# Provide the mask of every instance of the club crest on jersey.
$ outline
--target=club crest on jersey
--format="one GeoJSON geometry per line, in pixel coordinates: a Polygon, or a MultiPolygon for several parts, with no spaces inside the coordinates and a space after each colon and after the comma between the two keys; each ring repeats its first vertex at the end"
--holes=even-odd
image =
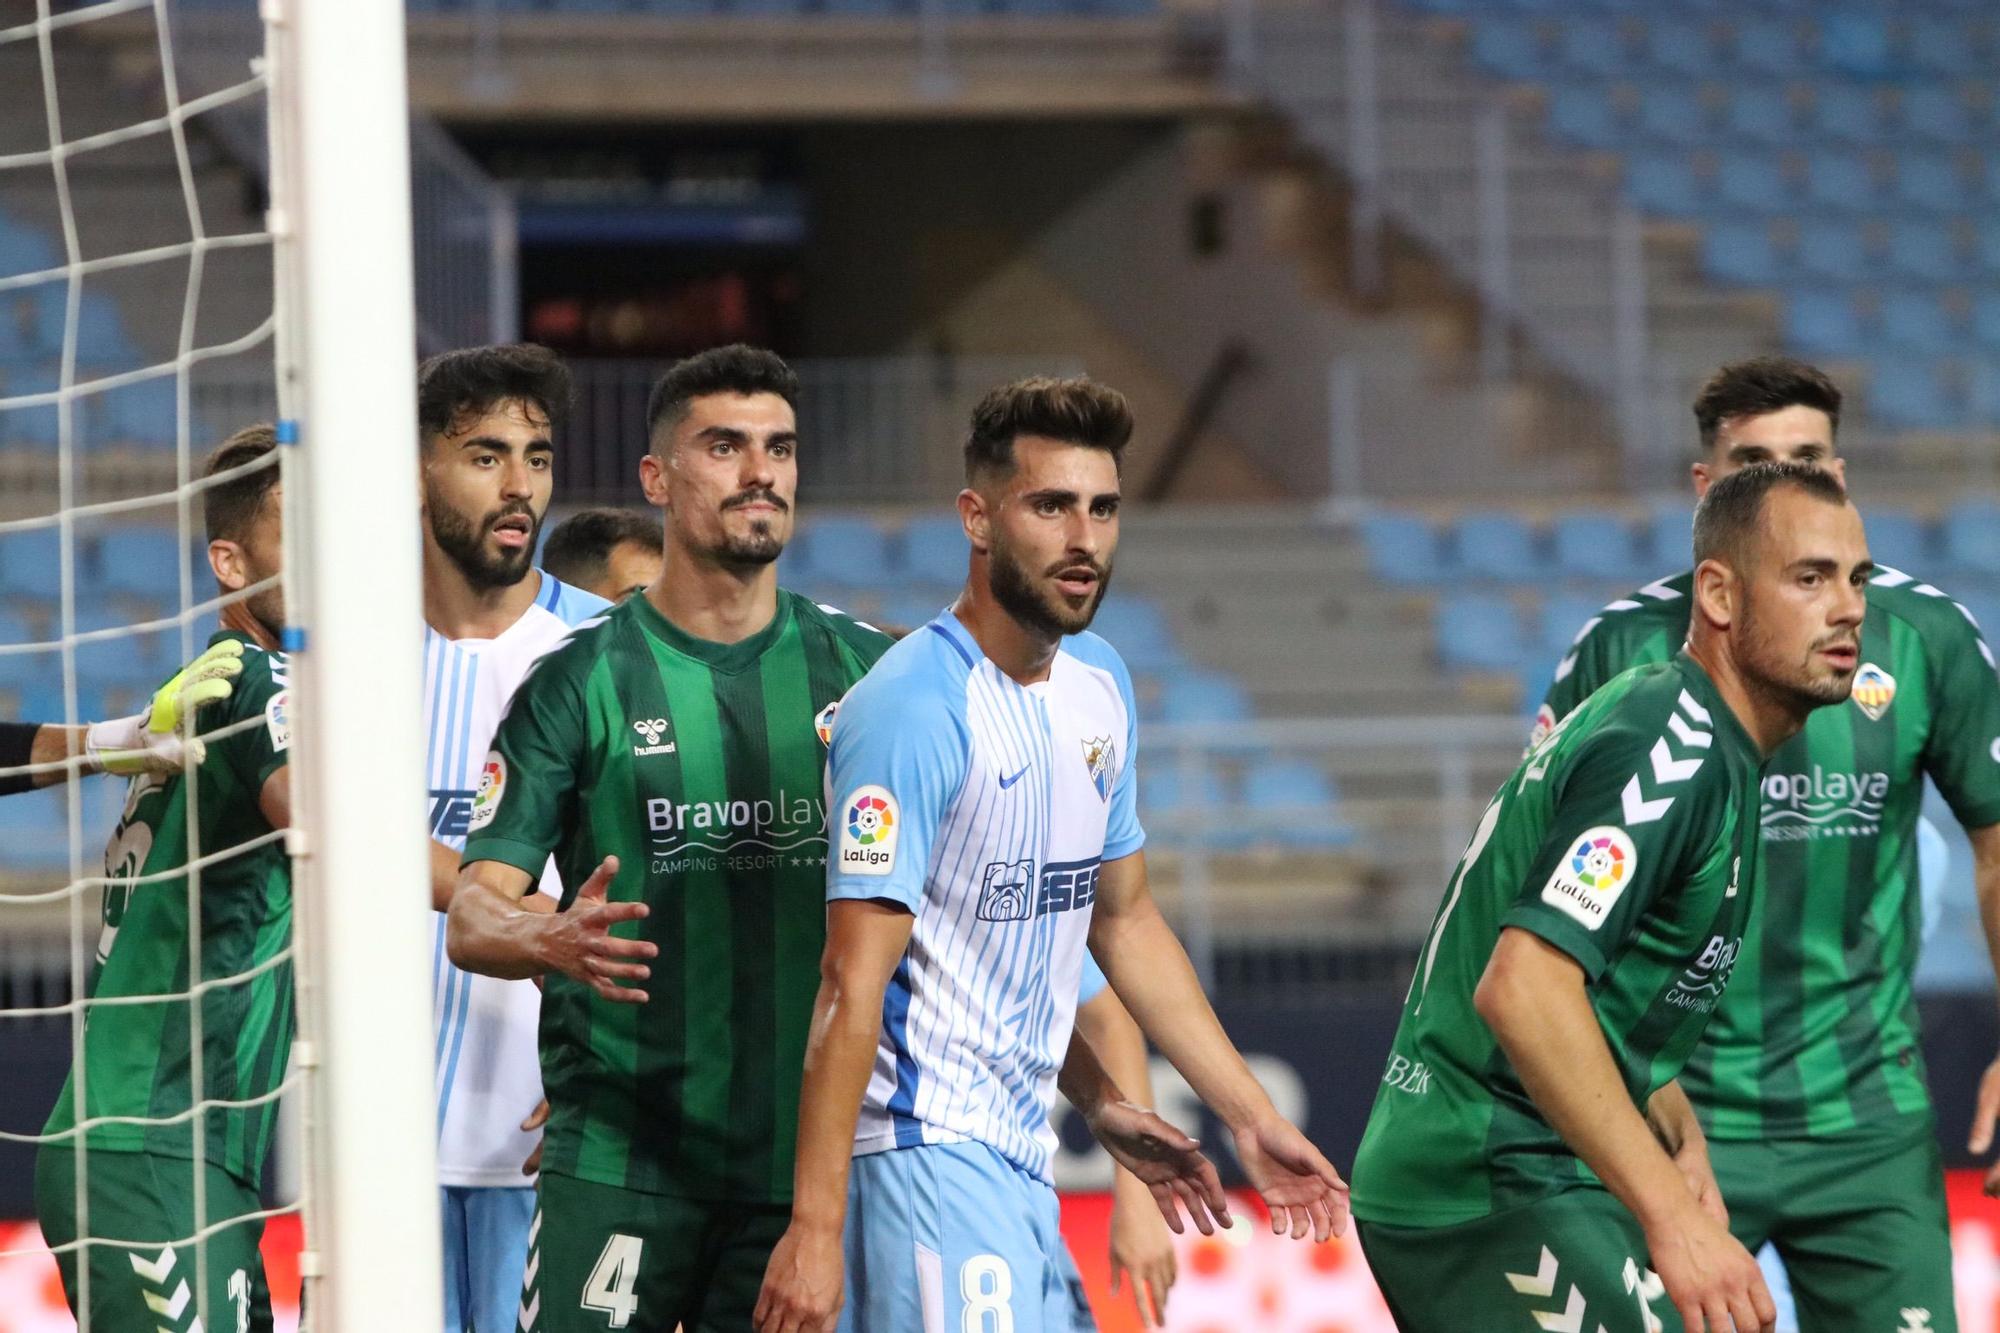
{"type": "Polygon", "coordinates": [[[666,718],[651,718],[633,722],[632,727],[643,741],[644,745],[634,745],[633,756],[640,757],[676,753],[678,743],[671,741],[661,742],[670,725],[666,718]]]}
{"type": "Polygon", "coordinates": [[[478,831],[489,825],[497,813],[503,798],[507,775],[507,765],[503,756],[495,750],[490,751],[481,773],[466,826],[469,831],[478,831]]]}
{"type": "Polygon", "coordinates": [[[1115,751],[1109,736],[1083,740],[1082,745],[1084,762],[1093,785],[1101,800],[1108,800],[1112,783],[1115,751]]]}
{"type": "Polygon", "coordinates": [[[830,703],[817,714],[814,720],[815,731],[823,746],[829,747],[834,723],[840,702],[835,701],[830,703]]]}
{"type": "Polygon", "coordinates": [[[1896,682],[1888,673],[1872,663],[1863,663],[1856,673],[1853,683],[1851,696],[1854,702],[1871,721],[1879,721],[1892,703],[1896,693],[1896,682]]]}
{"type": "Polygon", "coordinates": [[[1633,877],[1637,862],[1636,849],[1627,832],[1615,826],[1597,826],[1581,834],[1569,853],[1557,866],[1541,893],[1541,899],[1593,931],[1599,929],[1633,877]]]}
{"type": "Polygon", "coordinates": [[[837,867],[844,873],[885,876],[894,870],[901,812],[894,796],[884,788],[874,785],[865,785],[856,789],[842,805],[837,867]]]}

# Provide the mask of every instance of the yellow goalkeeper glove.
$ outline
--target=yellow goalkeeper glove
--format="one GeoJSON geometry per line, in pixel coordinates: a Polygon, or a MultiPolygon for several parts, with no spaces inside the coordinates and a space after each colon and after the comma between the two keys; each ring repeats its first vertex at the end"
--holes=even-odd
{"type": "Polygon", "coordinates": [[[242,670],[243,643],[227,639],[211,647],[158,689],[143,714],[92,724],[86,736],[86,754],[102,771],[123,776],[147,773],[166,775],[181,773],[186,765],[199,765],[205,756],[205,744],[193,733],[197,711],[231,696],[234,679],[242,670]]]}

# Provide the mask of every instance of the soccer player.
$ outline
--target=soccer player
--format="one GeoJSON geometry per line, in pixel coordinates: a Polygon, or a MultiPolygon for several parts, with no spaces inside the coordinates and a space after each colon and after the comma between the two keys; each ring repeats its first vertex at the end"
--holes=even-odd
{"type": "Polygon", "coordinates": [[[288,826],[290,717],[286,660],[276,649],[284,622],[283,592],[276,586],[247,591],[279,573],[281,556],[281,492],[273,431],[260,425],[233,435],[208,461],[209,477],[265,458],[269,462],[204,493],[210,565],[228,601],[214,642],[240,644],[240,670],[231,696],[207,710],[210,731],[239,728],[209,741],[207,759],[195,773],[145,774],[133,779],[122,819],[106,851],[107,892],[77,1063],[44,1130],[35,1179],[38,1219],[49,1246],[84,1245],[57,1255],[70,1307],[94,1329],[154,1329],[174,1316],[211,1328],[270,1329],[269,1291],[258,1252],[262,1220],[226,1225],[197,1240],[202,1229],[260,1212],[259,1188],[293,1036],[290,863],[279,832],[288,826]],[[212,857],[199,871],[198,918],[192,919],[186,867],[195,856],[212,857]],[[202,1100],[226,1103],[195,1117],[188,1112],[202,1100]]]}
{"type": "Polygon", "coordinates": [[[900,642],[848,697],[835,720],[828,779],[835,846],[827,873],[828,935],[801,1100],[792,1225],[771,1260],[756,1318],[762,1333],[854,1329],[1004,1328],[1044,1333],[1070,1328],[1049,1162],[1055,1145],[1047,1108],[1057,1080],[1119,1163],[1136,1171],[1178,1226],[1177,1197],[1207,1230],[1204,1204],[1226,1218],[1218,1191],[1161,1176],[1131,1150],[1134,1111],[1071,1029],[1086,946],[1142,1029],[1232,1130],[1243,1170],[1272,1206],[1274,1229],[1325,1238],[1345,1222],[1345,1187],[1323,1157],[1273,1107],[1222,1030],[1147,886],[1136,802],[1136,715],[1129,676],[1112,647],[1085,631],[1106,589],[1118,537],[1119,461],[1133,424],[1122,395],[1087,380],[1029,379],[993,390],[974,411],[958,510],[972,547],[967,585],[954,607],[900,642]]]}
{"type": "Polygon", "coordinates": [[[1758,795],[1765,761],[1817,709],[1845,701],[1857,673],[1869,562],[1860,520],[1833,475],[1802,463],[1755,466],[1714,484],[1695,515],[1693,616],[1684,653],[1615,678],[1543,738],[1486,808],[1432,923],[1355,1165],[1354,1208],[1368,1262],[1403,1333],[1572,1327],[1635,1333],[1766,1329],[1775,1314],[1752,1255],[1726,1229],[1697,1121],[1674,1078],[1699,1040],[1734,970],[1754,985],[1755,961],[1741,941],[1759,895],[1758,795]]]}
{"type": "Polygon", "coordinates": [[[663,561],[663,539],[660,522],[646,514],[625,509],[601,508],[579,511],[553,527],[541,555],[542,568],[570,585],[584,589],[616,603],[644,590],[658,579],[663,561]]]}
{"type": "MultiPolygon", "coordinates": [[[[516,688],[538,659],[609,604],[532,567],[533,552],[551,496],[557,430],[570,398],[570,374],[553,352],[522,343],[457,350],[430,359],[419,369],[418,408],[422,480],[425,713],[437,918],[434,975],[435,1059],[447,1330],[507,1333],[515,1324],[534,1211],[534,1188],[522,1175],[537,1139],[524,1122],[538,1118],[542,1094],[536,1035],[540,996],[532,983],[476,975],[459,969],[445,956],[446,917],[464,841],[494,731],[516,688]]],[[[562,885],[547,861],[538,871],[541,891],[523,896],[527,907],[552,911],[562,885]]]]}
{"type": "Polygon", "coordinates": [[[549,1108],[539,1187],[539,1220],[519,1321],[531,1333],[620,1327],[742,1333],[766,1260],[788,1217],[798,1085],[824,924],[824,738],[838,701],[890,644],[880,632],[777,586],[775,562],[792,532],[798,470],[794,373],[771,352],[728,346],[679,362],[655,385],[648,408],[652,441],[639,469],[647,499],[663,511],[668,558],[660,578],[545,658],[518,691],[487,757],[449,922],[449,953],[460,966],[498,976],[546,975],[540,1046],[549,1108]],[[559,915],[536,915],[518,907],[553,852],[569,895],[559,915]]]}
{"type": "Polygon", "coordinates": [[[141,714],[79,726],[0,722],[0,797],[63,783],[71,777],[101,773],[130,778],[142,774],[169,775],[181,772],[186,763],[199,764],[205,755],[205,743],[194,733],[193,723],[200,709],[228,698],[241,665],[241,643],[230,640],[211,646],[159,688],[141,714]],[[81,756],[81,763],[70,766],[71,756],[81,756]]]}
{"type": "MultiPolygon", "coordinates": [[[[1917,1310],[1935,1333],[1953,1330],[1952,1262],[1941,1164],[1920,1048],[1913,979],[1922,934],[1917,831],[1925,776],[1937,785],[1972,840],[1989,944],[2000,957],[2000,915],[1991,910],[2000,873],[2000,692],[1991,655],[1969,616],[1938,588],[1907,571],[1880,569],[1871,580],[1851,703],[1812,715],[1801,735],[1772,756],[1761,811],[1764,889],[1745,928],[1743,966],[1680,1080],[1702,1119],[1733,1232],[1754,1252],[1773,1242],[1786,1267],[1804,1328],[1826,1330],[1896,1328],[1917,1310]]],[[[1697,496],[1747,463],[1794,458],[1844,475],[1835,442],[1842,395],[1821,371],[1794,361],[1765,358],[1720,368],[1693,405],[1703,453],[1692,469],[1697,496]]],[[[1684,573],[1653,583],[1610,605],[1585,627],[1561,665],[1540,717],[1546,728],[1628,666],[1666,659],[1687,636],[1693,575],[1684,573]]],[[[1989,1073],[1974,1126],[1973,1151],[1984,1151],[2000,1092],[2000,1073],[1989,1073]]]]}

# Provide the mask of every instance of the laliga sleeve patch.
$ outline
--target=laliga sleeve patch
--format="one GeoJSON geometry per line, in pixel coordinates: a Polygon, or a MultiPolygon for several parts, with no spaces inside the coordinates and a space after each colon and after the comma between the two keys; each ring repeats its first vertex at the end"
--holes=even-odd
{"type": "Polygon", "coordinates": [[[1538,747],[1555,729],[1556,721],[1552,708],[1548,703],[1544,702],[1537,711],[1527,748],[1531,751],[1538,747]]]}
{"type": "Polygon", "coordinates": [[[1582,833],[1550,877],[1541,894],[1541,900],[1565,913],[1591,931],[1599,929],[1636,873],[1636,847],[1624,830],[1615,826],[1597,826],[1582,833]]]}
{"type": "Polygon", "coordinates": [[[503,798],[508,769],[505,759],[496,749],[489,753],[481,774],[467,824],[468,831],[478,831],[489,825],[497,813],[503,798]]]}
{"type": "Polygon", "coordinates": [[[895,797],[884,787],[864,784],[840,803],[837,863],[839,871],[846,874],[887,876],[895,869],[901,820],[900,809],[895,797]]]}
{"type": "Polygon", "coordinates": [[[274,751],[282,753],[289,749],[291,734],[289,710],[289,690],[281,690],[271,697],[265,708],[266,725],[271,745],[274,751]]]}

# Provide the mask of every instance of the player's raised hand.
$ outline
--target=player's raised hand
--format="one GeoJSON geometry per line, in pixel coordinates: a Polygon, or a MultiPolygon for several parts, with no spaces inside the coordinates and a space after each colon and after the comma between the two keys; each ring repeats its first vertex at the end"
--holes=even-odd
{"type": "Polygon", "coordinates": [[[610,933],[613,925],[646,917],[649,910],[645,903],[631,901],[607,902],[606,893],[620,866],[616,857],[606,857],[580,888],[567,909],[547,917],[539,950],[548,970],[558,971],[591,987],[600,998],[616,1003],[645,1003],[649,997],[643,986],[651,971],[641,960],[657,956],[658,946],[648,941],[623,938],[610,933]]]}
{"type": "Polygon", "coordinates": [[[1776,1309],[1755,1259],[1733,1235],[1696,1201],[1690,1199],[1645,1230],[1651,1266],[1663,1282],[1667,1297],[1680,1314],[1687,1333],[1769,1332],[1775,1325],[1776,1309]]]}
{"type": "Polygon", "coordinates": [[[840,1236],[794,1224],[788,1228],[772,1252],[753,1313],[753,1326],[757,1333],[832,1333],[843,1301],[844,1267],[840,1236]]]}
{"type": "Polygon", "coordinates": [[[1179,1209],[1183,1208],[1204,1236],[1230,1224],[1227,1202],[1214,1165],[1201,1153],[1199,1143],[1150,1110],[1130,1102],[1118,1101],[1101,1104],[1086,1120],[1092,1133],[1118,1163],[1147,1186],[1169,1227],[1177,1234],[1185,1232],[1179,1209]]]}
{"type": "Polygon", "coordinates": [[[166,776],[179,774],[187,763],[200,764],[205,756],[205,743],[196,736],[196,716],[201,709],[228,698],[241,671],[244,646],[239,640],[227,640],[212,646],[157,690],[143,714],[93,725],[86,735],[86,753],[106,772],[121,776],[149,773],[166,776]]]}
{"type": "Polygon", "coordinates": [[[1318,1149],[1290,1122],[1276,1115],[1235,1134],[1237,1157],[1246,1175],[1270,1211],[1273,1234],[1302,1239],[1310,1233],[1317,1243],[1345,1233],[1348,1216],[1348,1186],[1318,1149]]]}
{"type": "MultiPolygon", "coordinates": [[[[2000,1057],[1986,1067],[1977,1091],[1975,1109],[1969,1137],[1968,1150],[1975,1155],[1983,1155],[1993,1147],[1996,1119],[2000,1119],[2000,1057]]],[[[2000,1162],[1996,1162],[1987,1172],[1984,1183],[1984,1192],[1989,1196],[2000,1197],[2000,1162]]]]}

